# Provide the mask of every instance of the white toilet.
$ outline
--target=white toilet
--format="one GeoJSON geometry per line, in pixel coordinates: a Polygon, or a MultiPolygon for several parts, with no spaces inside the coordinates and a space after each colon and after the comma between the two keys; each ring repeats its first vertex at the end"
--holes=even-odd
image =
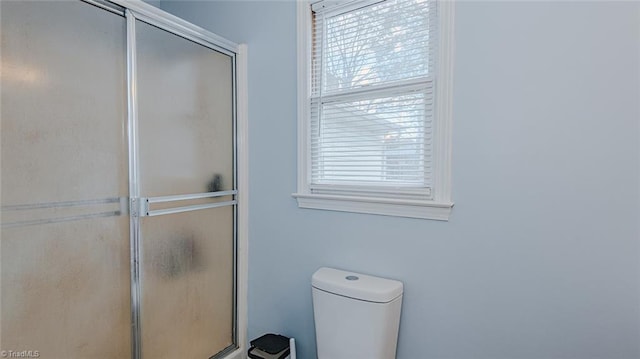
{"type": "Polygon", "coordinates": [[[403,291],[403,282],[328,268],[320,268],[312,275],[312,290],[318,359],[395,359],[403,291]]]}

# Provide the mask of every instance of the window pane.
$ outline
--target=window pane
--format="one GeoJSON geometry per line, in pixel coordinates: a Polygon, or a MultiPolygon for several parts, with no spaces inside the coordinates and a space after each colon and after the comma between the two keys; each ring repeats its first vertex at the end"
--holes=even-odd
{"type": "Polygon", "coordinates": [[[321,110],[323,119],[312,124],[313,137],[312,146],[312,183],[317,184],[333,184],[356,183],[399,186],[425,187],[430,184],[431,165],[429,160],[431,152],[431,95],[425,92],[413,93],[367,99],[337,101],[323,104],[321,110]]]}
{"type": "Polygon", "coordinates": [[[426,76],[429,72],[429,48],[430,34],[429,7],[426,0],[397,0],[389,1],[326,18],[326,40],[323,59],[324,69],[323,88],[326,92],[361,87],[385,82],[402,80],[426,76]]]}

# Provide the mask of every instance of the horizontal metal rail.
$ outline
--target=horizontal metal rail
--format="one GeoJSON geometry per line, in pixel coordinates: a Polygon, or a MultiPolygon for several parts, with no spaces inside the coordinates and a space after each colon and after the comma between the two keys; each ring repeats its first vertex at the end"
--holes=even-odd
{"type": "Polygon", "coordinates": [[[228,191],[223,191],[200,193],[195,194],[179,195],[166,196],[156,197],[150,197],[145,199],[147,203],[160,203],[177,201],[197,199],[223,197],[223,196],[236,195],[238,190],[230,190],[228,191]]]}
{"type": "Polygon", "coordinates": [[[84,200],[37,203],[10,205],[2,206],[1,209],[4,212],[27,211],[32,210],[68,208],[98,206],[112,204],[119,204],[118,210],[105,211],[92,213],[49,218],[44,218],[14,221],[12,222],[1,223],[2,228],[7,228],[36,225],[65,222],[104,217],[119,216],[127,213],[127,197],[113,197],[111,198],[84,200]]]}
{"type": "Polygon", "coordinates": [[[126,197],[114,197],[111,198],[88,200],[69,201],[53,202],[41,203],[12,205],[2,206],[0,210],[5,211],[29,210],[38,209],[53,208],[70,207],[89,206],[105,204],[116,203],[126,203],[127,199],[126,197]]]}
{"type": "Polygon", "coordinates": [[[31,220],[11,222],[7,223],[2,223],[1,226],[3,228],[9,228],[26,226],[46,224],[65,222],[81,220],[106,217],[119,216],[123,213],[120,211],[113,211],[111,212],[104,212],[73,216],[52,218],[31,220]]]}
{"type": "Polygon", "coordinates": [[[143,216],[155,216],[179,213],[200,210],[228,206],[232,206],[237,204],[237,200],[233,200],[231,201],[221,202],[204,204],[179,207],[157,210],[148,210],[142,213],[143,216]]]}

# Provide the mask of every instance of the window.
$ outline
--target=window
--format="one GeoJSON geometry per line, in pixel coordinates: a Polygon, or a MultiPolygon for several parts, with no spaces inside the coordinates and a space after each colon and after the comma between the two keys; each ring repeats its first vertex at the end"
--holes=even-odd
{"type": "Polygon", "coordinates": [[[438,2],[431,0],[376,0],[332,1],[325,0],[298,3],[299,151],[298,176],[298,192],[294,194],[300,207],[431,219],[448,220],[452,205],[450,195],[450,161],[452,30],[453,5],[449,2],[438,2]]]}

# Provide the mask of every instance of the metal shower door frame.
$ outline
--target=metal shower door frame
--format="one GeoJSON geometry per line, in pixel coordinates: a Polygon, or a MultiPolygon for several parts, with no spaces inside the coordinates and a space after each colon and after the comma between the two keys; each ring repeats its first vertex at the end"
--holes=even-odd
{"type": "Polygon", "coordinates": [[[238,337],[238,174],[238,144],[237,115],[238,109],[237,92],[237,57],[239,50],[239,45],[181,19],[140,1],[114,0],[81,0],[85,2],[115,13],[126,18],[127,105],[127,118],[129,185],[130,245],[131,297],[132,359],[142,359],[141,294],[142,276],[140,258],[141,228],[141,217],[177,213],[226,206],[233,206],[233,307],[232,344],[211,358],[221,358],[239,348],[238,337]],[[140,180],[138,126],[136,40],[136,19],[210,49],[231,57],[232,69],[233,163],[233,190],[223,191],[147,198],[141,197],[140,180]],[[231,195],[233,199],[229,201],[152,211],[148,208],[150,203],[181,201],[190,199],[211,198],[231,195]]]}

